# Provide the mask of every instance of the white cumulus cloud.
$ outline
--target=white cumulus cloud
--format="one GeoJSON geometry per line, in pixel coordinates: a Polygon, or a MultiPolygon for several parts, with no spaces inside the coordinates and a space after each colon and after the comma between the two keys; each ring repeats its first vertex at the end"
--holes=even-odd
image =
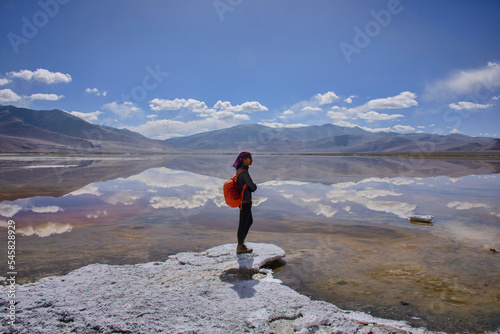
{"type": "Polygon", "coordinates": [[[350,118],[346,113],[345,111],[341,111],[331,110],[327,112],[327,116],[334,120],[345,120],[350,118]]]}
{"type": "Polygon", "coordinates": [[[319,107],[307,106],[303,108],[302,107],[301,111],[308,112],[316,112],[321,111],[323,110],[319,107]]]}
{"type": "Polygon", "coordinates": [[[333,91],[329,91],[329,92],[323,94],[319,94],[315,95],[314,99],[321,105],[333,103],[335,101],[339,99],[339,98],[333,91]]]}
{"type": "Polygon", "coordinates": [[[350,128],[359,127],[359,125],[346,121],[341,120],[333,123],[332,124],[342,127],[348,127],[350,128]]]}
{"type": "Polygon", "coordinates": [[[496,62],[490,62],[485,66],[480,68],[455,71],[443,79],[438,80],[427,85],[424,91],[424,98],[430,100],[451,98],[462,95],[470,95],[476,97],[485,96],[489,96],[497,91],[500,87],[500,64],[496,62]]]}
{"type": "Polygon", "coordinates": [[[484,109],[488,108],[492,106],[491,104],[479,104],[465,101],[461,101],[457,103],[453,103],[449,104],[449,107],[454,110],[461,110],[480,109],[484,109]]]}
{"type": "Polygon", "coordinates": [[[156,111],[180,110],[184,108],[189,109],[195,112],[200,112],[204,111],[208,109],[207,105],[204,102],[189,98],[190,99],[179,99],[177,98],[173,100],[165,99],[160,99],[156,98],[151,100],[149,105],[151,110],[156,111]]]}
{"type": "MultiPolygon", "coordinates": [[[[416,98],[416,94],[408,91],[405,91],[395,96],[385,98],[373,99],[362,105],[350,108],[334,106],[326,113],[327,116],[336,121],[335,125],[353,127],[349,125],[342,125],[342,122],[347,122],[358,119],[368,122],[385,121],[390,121],[405,117],[403,114],[391,114],[374,111],[374,109],[400,109],[413,107],[418,105],[416,98]]],[[[386,130],[374,129],[369,129],[368,131],[377,132],[384,131],[386,130]]],[[[350,99],[348,103],[352,103],[352,99],[350,99]]]]}
{"type": "Polygon", "coordinates": [[[103,108],[104,109],[108,110],[117,115],[124,118],[132,117],[132,116],[140,114],[143,112],[135,103],[129,102],[119,103],[115,102],[111,102],[104,105],[103,108]]]}
{"type": "Polygon", "coordinates": [[[102,91],[96,88],[86,88],[85,91],[86,93],[95,95],[100,96],[105,96],[109,93],[107,91],[103,90],[102,91]]]}
{"type": "Polygon", "coordinates": [[[257,124],[266,126],[272,128],[294,128],[303,127],[308,126],[300,123],[288,124],[277,122],[261,122],[257,124]]]}
{"type": "Polygon", "coordinates": [[[0,102],[15,102],[20,100],[22,98],[10,89],[2,89],[4,90],[0,90],[0,102]]]}
{"type": "Polygon", "coordinates": [[[398,109],[407,108],[418,105],[418,102],[416,100],[416,94],[409,91],[404,91],[397,95],[392,97],[383,98],[375,99],[368,101],[366,104],[352,109],[355,111],[360,112],[364,112],[373,109],[398,109]]]}
{"type": "Polygon", "coordinates": [[[55,101],[59,100],[64,97],[63,95],[49,94],[43,94],[40,93],[36,94],[32,94],[29,98],[32,100],[40,100],[51,101],[55,101]]]}
{"type": "Polygon", "coordinates": [[[268,111],[268,108],[256,101],[252,101],[244,102],[243,104],[239,105],[232,106],[232,104],[228,101],[223,101],[219,100],[213,107],[215,109],[224,110],[234,112],[243,112],[243,113],[259,111],[268,111]]]}
{"type": "Polygon", "coordinates": [[[373,111],[369,111],[367,112],[362,112],[357,114],[356,117],[362,119],[363,119],[369,122],[378,121],[391,120],[396,119],[402,117],[404,117],[404,115],[398,114],[394,114],[390,115],[385,113],[380,113],[373,111]]]}
{"type": "Polygon", "coordinates": [[[101,114],[103,114],[104,113],[100,111],[96,111],[88,113],[86,113],[77,111],[73,111],[71,112],[67,112],[72,115],[80,118],[88,122],[93,122],[98,120],[98,116],[101,114]]]}
{"type": "Polygon", "coordinates": [[[406,132],[415,131],[415,128],[411,126],[407,125],[396,125],[395,127],[394,125],[394,130],[400,132],[406,132]]]}
{"type": "Polygon", "coordinates": [[[29,81],[33,80],[39,82],[50,84],[64,83],[68,83],[72,81],[71,74],[64,74],[60,72],[51,72],[45,69],[38,69],[35,71],[23,70],[16,72],[9,72],[8,75],[14,78],[17,78],[29,81]]]}

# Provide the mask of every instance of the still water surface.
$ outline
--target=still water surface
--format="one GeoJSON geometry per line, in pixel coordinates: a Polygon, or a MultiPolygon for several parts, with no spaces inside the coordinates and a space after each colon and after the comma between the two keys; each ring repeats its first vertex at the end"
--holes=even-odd
{"type": "MultiPolygon", "coordinates": [[[[394,158],[255,155],[250,172],[258,187],[254,197],[254,224],[246,241],[273,243],[286,250],[286,264],[275,275],[287,285],[313,298],[331,302],[342,308],[365,311],[377,316],[406,320],[415,325],[437,330],[472,332],[498,329],[500,324],[500,254],[489,249],[500,249],[500,163],[494,161],[403,159],[394,158]],[[410,224],[408,218],[412,214],[434,215],[433,224],[410,224]]],[[[90,263],[123,264],[165,260],[169,255],[182,251],[201,251],[220,244],[236,242],[238,211],[225,206],[221,188],[225,180],[235,173],[231,166],[234,156],[209,154],[138,157],[109,156],[91,157],[5,156],[0,158],[0,227],[5,233],[8,219],[16,221],[18,282],[27,282],[51,275],[61,275],[90,263]]],[[[1,261],[0,271],[6,273],[6,261],[1,261]]],[[[0,247],[6,250],[6,238],[2,238],[0,247]]]]}

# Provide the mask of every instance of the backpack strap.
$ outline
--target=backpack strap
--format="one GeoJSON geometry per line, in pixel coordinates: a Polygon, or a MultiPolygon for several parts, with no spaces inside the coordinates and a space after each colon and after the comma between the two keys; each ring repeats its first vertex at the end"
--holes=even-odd
{"type": "MultiPolygon", "coordinates": [[[[243,186],[243,188],[240,195],[240,206],[239,204],[240,211],[242,210],[243,200],[243,196],[244,192],[247,187],[247,186],[246,182],[243,186]]],[[[239,171],[238,172],[236,175],[236,180],[238,180],[239,175],[244,171],[243,169],[239,171]]]]}

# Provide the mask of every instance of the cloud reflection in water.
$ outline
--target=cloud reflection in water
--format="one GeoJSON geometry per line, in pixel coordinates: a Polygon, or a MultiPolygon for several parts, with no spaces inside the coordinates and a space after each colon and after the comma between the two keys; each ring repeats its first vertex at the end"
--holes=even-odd
{"type": "MultiPolygon", "coordinates": [[[[353,178],[346,182],[347,176],[336,182],[334,173],[331,182],[305,182],[303,174],[300,181],[286,178],[285,174],[279,174],[284,180],[269,180],[267,170],[255,168],[251,173],[259,187],[254,196],[254,205],[260,208],[255,213],[264,217],[280,217],[285,220],[289,217],[301,220],[304,227],[311,221],[310,217],[323,218],[325,224],[335,224],[337,220],[376,224],[391,224],[399,227],[416,228],[407,224],[407,218],[412,214],[432,214],[437,223],[433,228],[433,233],[454,230],[452,234],[456,237],[471,238],[456,231],[457,221],[465,227],[498,221],[500,206],[495,200],[499,182],[499,175],[473,175],[458,177],[439,176],[429,177],[376,177],[370,176],[353,178]]],[[[129,212],[151,212],[165,209],[165,216],[173,216],[178,209],[177,215],[184,216],[193,212],[200,214],[209,209],[212,216],[227,217],[232,211],[224,205],[222,186],[225,180],[221,177],[204,175],[194,172],[163,167],[149,168],[135,175],[89,184],[60,198],[46,197],[36,197],[0,203],[0,215],[9,219],[31,211],[35,214],[43,214],[46,219],[38,224],[58,221],[57,217],[62,214],[68,214],[85,208],[80,215],[88,220],[111,220],[126,207],[130,207],[129,212]]],[[[491,235],[498,235],[497,230],[486,234],[488,241],[491,235]]],[[[74,225],[82,222],[69,221],[74,225]]]]}

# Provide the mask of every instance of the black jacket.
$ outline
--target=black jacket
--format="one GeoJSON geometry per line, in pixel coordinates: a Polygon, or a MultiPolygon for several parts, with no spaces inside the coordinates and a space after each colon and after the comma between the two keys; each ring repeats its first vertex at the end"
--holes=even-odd
{"type": "Polygon", "coordinates": [[[246,166],[242,164],[239,168],[238,171],[243,170],[243,171],[238,177],[238,190],[240,194],[242,190],[245,183],[247,186],[243,195],[243,202],[248,202],[252,200],[252,192],[256,191],[257,187],[257,186],[253,181],[248,171],[248,166],[246,166]]]}

